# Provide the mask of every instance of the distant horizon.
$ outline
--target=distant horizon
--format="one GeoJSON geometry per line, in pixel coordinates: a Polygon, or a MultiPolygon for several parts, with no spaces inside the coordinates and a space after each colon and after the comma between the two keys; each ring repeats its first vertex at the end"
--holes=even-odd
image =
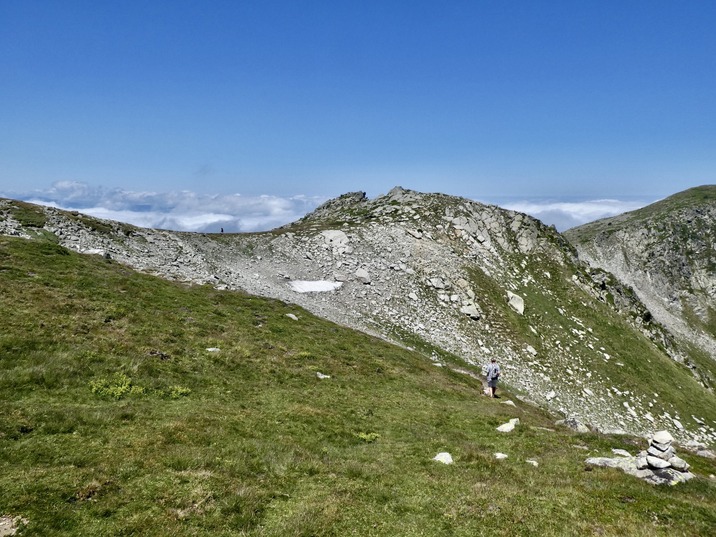
{"type": "MultiPolygon", "coordinates": [[[[50,189],[16,193],[0,190],[0,196],[71,211],[78,211],[95,217],[127,223],[141,227],[165,229],[175,231],[208,232],[252,232],[267,231],[295,221],[308,214],[321,204],[348,192],[332,196],[309,196],[300,194],[291,196],[244,196],[240,194],[201,194],[191,191],[167,192],[131,191],[115,188],[94,187],[79,182],[56,183],[50,189]]],[[[576,226],[638,209],[677,193],[673,192],[665,196],[633,196],[620,199],[608,198],[588,199],[574,195],[560,199],[543,197],[507,196],[491,198],[457,195],[446,192],[425,192],[451,195],[528,214],[548,225],[553,225],[561,232],[576,226]]],[[[389,190],[367,197],[372,198],[387,194],[389,190]]]]}

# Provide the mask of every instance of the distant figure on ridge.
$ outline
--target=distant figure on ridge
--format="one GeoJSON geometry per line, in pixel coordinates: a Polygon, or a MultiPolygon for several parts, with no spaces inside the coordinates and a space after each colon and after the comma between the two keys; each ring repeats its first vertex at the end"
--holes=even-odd
{"type": "Polygon", "coordinates": [[[486,369],[486,378],[488,386],[489,393],[486,392],[486,394],[493,398],[497,398],[496,389],[498,381],[500,374],[500,366],[496,363],[496,359],[492,358],[486,369]]]}
{"type": "Polygon", "coordinates": [[[224,229],[225,228],[221,227],[221,233],[224,233],[224,229]]]}

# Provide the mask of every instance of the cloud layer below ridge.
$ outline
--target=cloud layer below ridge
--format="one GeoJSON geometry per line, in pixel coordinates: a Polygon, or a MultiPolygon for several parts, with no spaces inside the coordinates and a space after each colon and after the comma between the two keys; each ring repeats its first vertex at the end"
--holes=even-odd
{"type": "MultiPolygon", "coordinates": [[[[141,192],[93,187],[83,182],[57,182],[46,190],[21,193],[3,192],[0,195],[68,210],[74,210],[96,217],[124,222],[143,227],[196,232],[248,232],[269,230],[299,219],[325,201],[326,197],[296,195],[284,197],[263,195],[250,197],[237,194],[206,195],[189,191],[169,192],[141,192]]],[[[592,221],[631,211],[646,205],[654,200],[636,200],[628,201],[606,199],[602,200],[571,201],[515,200],[504,203],[489,201],[507,209],[527,213],[549,225],[553,225],[560,231],[592,221]]]]}

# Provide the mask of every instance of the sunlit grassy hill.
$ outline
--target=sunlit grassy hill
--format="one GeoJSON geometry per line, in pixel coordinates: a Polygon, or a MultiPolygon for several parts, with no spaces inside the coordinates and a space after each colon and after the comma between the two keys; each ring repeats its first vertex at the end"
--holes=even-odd
{"type": "Polygon", "coordinates": [[[644,439],[573,433],[553,425],[555,417],[515,399],[516,407],[504,404],[510,393],[496,400],[480,397],[481,381],[451,369],[464,364],[456,357],[442,355],[440,368],[424,356],[322,320],[291,304],[201,286],[188,286],[137,273],[103,257],[76,254],[49,241],[0,238],[0,515],[27,519],[20,535],[245,535],[250,536],[369,535],[709,535],[716,526],[716,485],[708,476],[716,472],[714,462],[680,451],[699,478],[675,487],[656,487],[614,470],[584,467],[588,455],[609,455],[612,447],[636,452],[645,447],[644,439]],[[498,433],[495,428],[515,416],[521,421],[513,433],[498,433]],[[455,463],[447,466],[431,459],[443,450],[451,453],[455,463]],[[509,456],[497,461],[496,451],[509,456]]]}

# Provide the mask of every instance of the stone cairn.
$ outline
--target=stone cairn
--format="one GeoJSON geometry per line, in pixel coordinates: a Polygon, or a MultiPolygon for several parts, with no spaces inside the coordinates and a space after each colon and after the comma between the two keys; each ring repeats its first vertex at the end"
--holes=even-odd
{"type": "Polygon", "coordinates": [[[687,462],[677,456],[672,443],[674,439],[668,431],[658,431],[651,439],[648,449],[639,453],[635,460],[637,471],[635,475],[656,484],[668,484],[672,485],[692,479],[694,475],[688,471],[690,466],[687,462]]]}
{"type": "Polygon", "coordinates": [[[672,446],[673,438],[667,431],[658,431],[653,437],[647,450],[639,453],[636,463],[639,470],[649,469],[653,471],[671,469],[684,473],[688,473],[690,465],[676,455],[674,447],[672,446]]]}
{"type": "Polygon", "coordinates": [[[692,479],[695,475],[688,471],[690,465],[677,456],[672,443],[674,439],[668,431],[659,431],[652,437],[648,449],[639,453],[635,458],[627,452],[618,448],[612,451],[620,457],[615,458],[597,457],[589,458],[584,462],[588,464],[605,467],[617,468],[631,475],[635,476],[653,484],[667,484],[672,485],[692,479]]]}

